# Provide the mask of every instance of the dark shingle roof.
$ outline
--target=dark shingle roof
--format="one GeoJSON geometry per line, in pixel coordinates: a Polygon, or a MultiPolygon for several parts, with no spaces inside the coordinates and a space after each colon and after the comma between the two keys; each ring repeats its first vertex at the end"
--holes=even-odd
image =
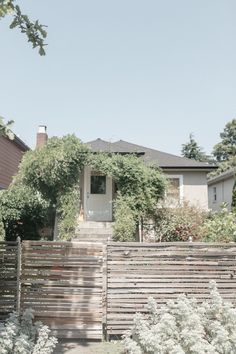
{"type": "Polygon", "coordinates": [[[186,168],[195,169],[202,169],[211,170],[216,167],[203,162],[198,162],[194,160],[185,158],[148,148],[138,145],[121,140],[112,143],[105,141],[101,139],[97,139],[86,144],[89,145],[94,152],[102,152],[127,153],[135,153],[139,155],[143,155],[144,161],[152,163],[156,163],[162,168],[179,168],[188,169],[186,168]]]}

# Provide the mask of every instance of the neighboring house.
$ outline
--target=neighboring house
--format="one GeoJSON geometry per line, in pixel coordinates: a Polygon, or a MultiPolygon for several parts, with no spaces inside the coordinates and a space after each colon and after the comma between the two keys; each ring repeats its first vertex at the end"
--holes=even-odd
{"type": "Polygon", "coordinates": [[[208,180],[208,190],[209,208],[213,210],[214,211],[219,211],[222,205],[222,203],[228,203],[228,207],[229,211],[231,209],[232,197],[232,193],[235,180],[236,176],[236,171],[235,169],[231,169],[229,170],[224,172],[217,176],[213,177],[208,180]]]}
{"type": "MultiPolygon", "coordinates": [[[[208,209],[208,197],[207,174],[216,168],[205,163],[173,155],[127,142],[122,140],[112,143],[99,139],[87,143],[91,148],[93,152],[111,152],[123,154],[135,153],[147,163],[154,163],[159,165],[163,171],[169,178],[172,187],[169,192],[169,196],[180,202],[186,201],[193,205],[204,209],[208,209]]],[[[111,177],[106,176],[96,171],[92,171],[90,167],[86,167],[83,172],[80,180],[81,196],[81,212],[80,219],[94,221],[113,221],[112,202],[114,199],[116,191],[115,184],[111,177]]]]}
{"type": "Polygon", "coordinates": [[[24,153],[30,149],[21,139],[15,136],[13,141],[8,138],[0,135],[0,189],[5,189],[9,186],[12,181],[12,179],[17,173],[20,162],[24,153]]]}

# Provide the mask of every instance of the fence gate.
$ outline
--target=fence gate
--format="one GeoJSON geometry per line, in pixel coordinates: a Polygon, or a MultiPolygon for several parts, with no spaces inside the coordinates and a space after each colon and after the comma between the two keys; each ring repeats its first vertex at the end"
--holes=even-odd
{"type": "Polygon", "coordinates": [[[103,245],[98,243],[94,244],[90,243],[23,241],[22,246],[21,292],[21,311],[29,307],[34,308],[36,319],[41,321],[45,324],[49,325],[55,335],[60,338],[78,338],[101,339],[103,334],[102,331],[102,319],[103,271],[103,262],[104,254],[103,245]]]}

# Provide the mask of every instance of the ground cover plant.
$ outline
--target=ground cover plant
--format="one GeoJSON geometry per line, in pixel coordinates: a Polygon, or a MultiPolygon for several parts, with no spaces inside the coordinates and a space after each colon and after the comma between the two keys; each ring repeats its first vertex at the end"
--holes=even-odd
{"type": "Polygon", "coordinates": [[[53,353],[55,346],[56,348],[57,339],[50,335],[50,329],[46,326],[39,322],[34,322],[34,317],[32,309],[28,309],[20,316],[16,313],[12,313],[6,321],[2,329],[0,329],[0,354],[49,354],[53,353]]]}
{"type": "Polygon", "coordinates": [[[215,282],[210,282],[210,299],[200,304],[184,295],[180,295],[176,301],[169,301],[165,306],[158,308],[156,303],[151,297],[148,302],[148,315],[136,314],[133,323],[132,329],[125,335],[123,343],[127,354],[133,354],[229,354],[236,353],[236,310],[231,304],[224,301],[217,290],[215,282]]]}

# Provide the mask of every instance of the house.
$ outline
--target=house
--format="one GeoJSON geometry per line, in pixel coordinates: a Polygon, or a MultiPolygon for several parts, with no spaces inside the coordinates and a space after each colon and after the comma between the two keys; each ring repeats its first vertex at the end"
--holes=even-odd
{"type": "MultiPolygon", "coordinates": [[[[168,177],[172,186],[171,191],[172,196],[180,202],[186,201],[193,205],[206,210],[208,209],[208,197],[207,174],[215,168],[209,164],[177,156],[124,141],[120,140],[112,143],[99,139],[87,143],[93,152],[110,152],[124,154],[129,154],[134,153],[141,158],[147,163],[153,163],[158,165],[168,177]]],[[[81,196],[81,211],[80,219],[87,221],[113,221],[112,202],[115,194],[115,185],[111,177],[103,175],[97,171],[92,171],[90,167],[86,167],[82,173],[80,182],[81,196]]]]}
{"type": "Polygon", "coordinates": [[[17,173],[20,162],[24,153],[30,149],[19,137],[15,136],[13,140],[12,140],[7,137],[0,135],[0,189],[5,189],[9,186],[12,181],[12,179],[17,173]]]}
{"type": "Polygon", "coordinates": [[[214,211],[219,211],[222,205],[222,203],[227,203],[229,211],[231,209],[232,197],[232,193],[235,180],[236,176],[236,169],[231,169],[224,172],[217,176],[212,177],[208,181],[208,190],[209,208],[214,211]]]}

